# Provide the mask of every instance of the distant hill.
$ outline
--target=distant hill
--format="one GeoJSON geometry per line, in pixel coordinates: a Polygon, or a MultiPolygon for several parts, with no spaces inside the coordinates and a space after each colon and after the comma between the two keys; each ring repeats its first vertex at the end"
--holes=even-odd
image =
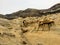
{"type": "Polygon", "coordinates": [[[43,10],[33,9],[29,8],[25,10],[21,10],[13,13],[11,14],[6,14],[4,17],[1,13],[0,16],[1,17],[8,19],[14,19],[20,17],[24,17],[22,18],[29,17],[35,17],[35,16],[39,17],[43,15],[53,14],[58,13],[60,13],[60,3],[57,4],[48,9],[41,9],[43,10]]]}

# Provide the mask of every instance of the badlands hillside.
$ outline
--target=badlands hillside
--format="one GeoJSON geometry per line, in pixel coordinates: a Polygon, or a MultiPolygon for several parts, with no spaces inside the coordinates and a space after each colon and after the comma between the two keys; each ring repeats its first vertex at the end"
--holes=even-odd
{"type": "Polygon", "coordinates": [[[48,9],[39,10],[37,9],[33,9],[29,8],[25,10],[21,10],[17,12],[11,13],[13,14],[8,14],[4,15],[0,14],[0,45],[60,45],[60,3],[57,4],[48,9]]]}

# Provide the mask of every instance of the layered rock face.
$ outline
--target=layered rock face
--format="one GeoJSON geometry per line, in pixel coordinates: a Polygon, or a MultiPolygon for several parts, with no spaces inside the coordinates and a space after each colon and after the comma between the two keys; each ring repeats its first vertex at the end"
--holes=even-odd
{"type": "Polygon", "coordinates": [[[51,8],[42,10],[32,9],[28,8],[30,9],[23,10],[10,14],[8,14],[4,15],[0,14],[0,45],[60,45],[60,3],[58,4],[57,4],[52,7],[51,8]]]}

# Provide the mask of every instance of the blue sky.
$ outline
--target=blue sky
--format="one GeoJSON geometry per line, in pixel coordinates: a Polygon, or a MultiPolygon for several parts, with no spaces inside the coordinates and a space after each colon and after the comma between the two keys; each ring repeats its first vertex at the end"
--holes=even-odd
{"type": "Polygon", "coordinates": [[[58,3],[60,3],[60,0],[0,0],[0,14],[7,14],[12,13],[17,11],[22,10],[29,8],[44,9],[45,9],[49,8],[55,4],[58,3]]]}

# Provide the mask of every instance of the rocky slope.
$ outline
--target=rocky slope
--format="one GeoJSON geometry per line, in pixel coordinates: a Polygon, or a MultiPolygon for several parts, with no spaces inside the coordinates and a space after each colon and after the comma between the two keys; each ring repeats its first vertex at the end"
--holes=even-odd
{"type": "Polygon", "coordinates": [[[8,14],[4,15],[0,14],[0,45],[60,45],[60,3],[57,4],[52,7],[51,8],[42,10],[32,9],[28,8],[30,9],[22,10],[17,12],[11,13],[13,14],[8,14]]]}

